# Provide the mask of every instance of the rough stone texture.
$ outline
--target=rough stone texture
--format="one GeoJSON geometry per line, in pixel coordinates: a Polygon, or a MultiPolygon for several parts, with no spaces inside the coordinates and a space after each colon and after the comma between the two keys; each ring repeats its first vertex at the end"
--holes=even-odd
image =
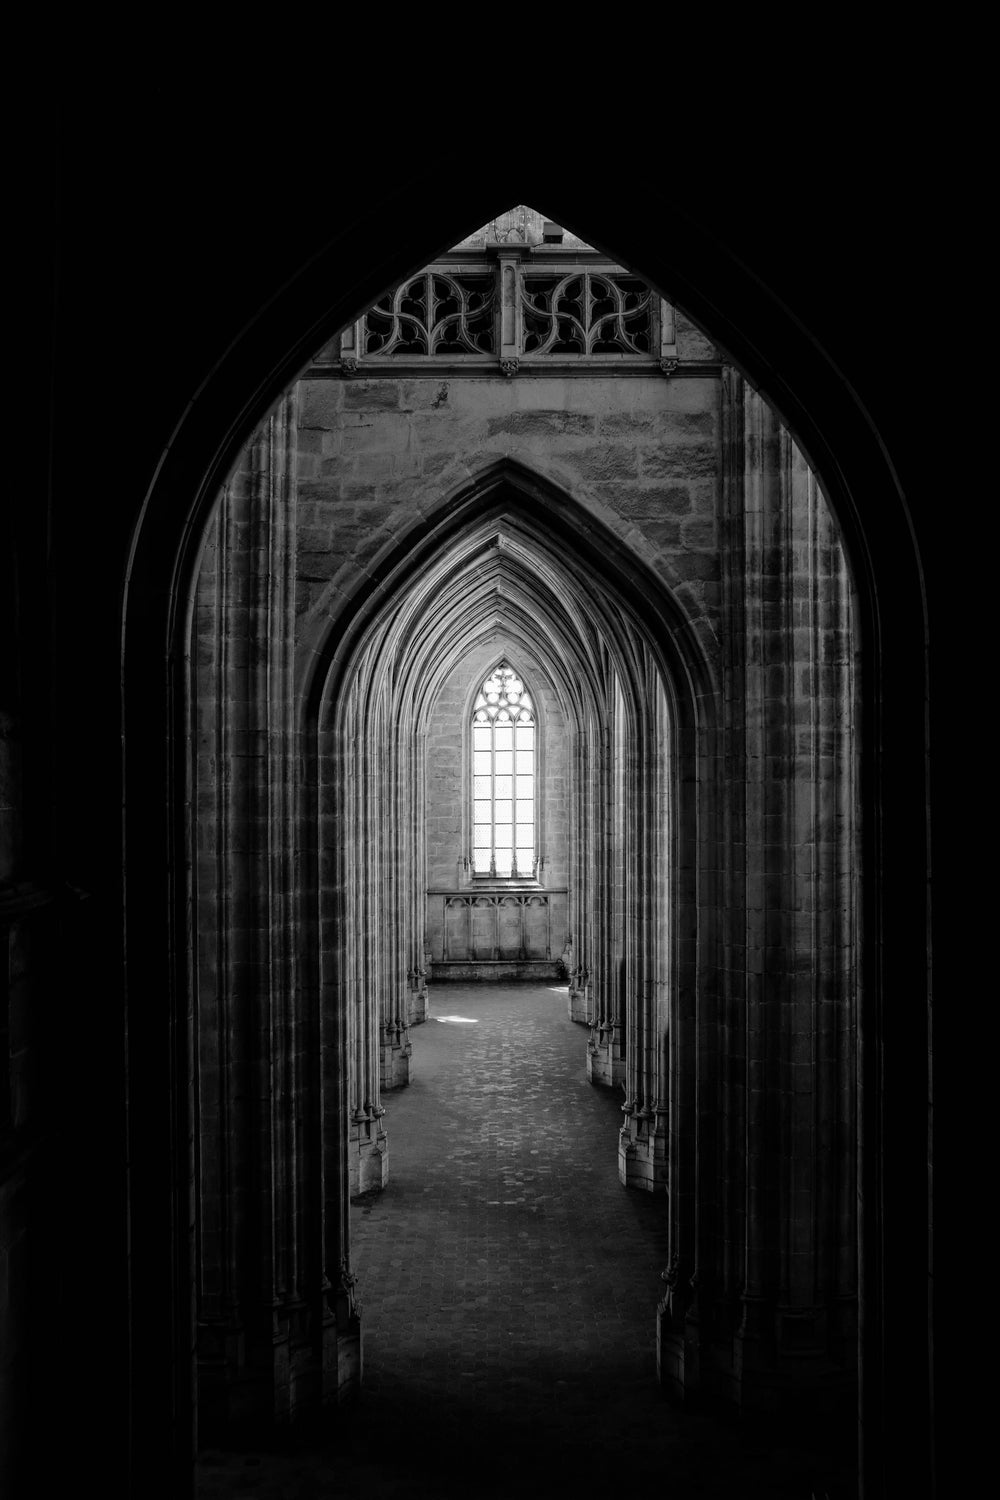
{"type": "Polygon", "coordinates": [[[356,383],[315,378],[299,382],[302,436],[307,440],[299,459],[299,607],[305,640],[393,539],[401,540],[415,521],[499,458],[515,458],[564,489],[633,548],[670,583],[689,583],[700,605],[698,626],[708,644],[718,622],[718,596],[704,586],[718,577],[715,527],[718,467],[718,380],[710,377],[668,381],[657,375],[620,381],[610,404],[608,377],[461,380],[450,370],[446,391],[431,381],[372,379],[356,383]],[[664,516],[698,519],[701,528],[687,534],[664,524],[664,516]]]}

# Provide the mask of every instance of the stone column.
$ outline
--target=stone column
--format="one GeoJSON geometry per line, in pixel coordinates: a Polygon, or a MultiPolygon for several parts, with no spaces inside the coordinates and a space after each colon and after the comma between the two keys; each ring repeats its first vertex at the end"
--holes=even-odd
{"type": "Polygon", "coordinates": [[[407,1008],[407,1021],[410,1026],[421,1024],[427,1019],[428,1007],[426,936],[427,877],[426,873],[425,744],[424,734],[414,733],[405,746],[409,770],[408,788],[409,800],[401,811],[401,818],[407,821],[408,844],[407,863],[401,874],[402,886],[408,897],[409,906],[406,936],[408,1001],[407,1008]]]}
{"type": "Polygon", "coordinates": [[[310,1220],[308,1147],[298,1128],[309,1068],[298,979],[297,755],[293,677],[295,598],[295,396],[288,396],[261,428],[220,501],[197,589],[194,620],[194,684],[195,800],[193,824],[196,903],[193,928],[197,954],[198,1230],[198,1352],[202,1433],[289,1422],[313,1402],[324,1361],[320,1276],[304,1234],[310,1220]]]}
{"type": "Polygon", "coordinates": [[[570,1020],[589,1027],[592,1023],[591,1008],[591,936],[593,929],[592,886],[592,811],[589,790],[591,771],[587,752],[588,734],[578,727],[573,737],[570,770],[571,843],[569,905],[569,936],[567,948],[572,960],[568,971],[568,1014],[570,1020]]]}
{"type": "Polygon", "coordinates": [[[741,378],[726,367],[721,382],[718,534],[722,607],[718,688],[691,717],[675,726],[674,748],[681,768],[673,810],[679,846],[696,852],[694,879],[684,870],[690,856],[681,858],[677,886],[671,893],[671,919],[675,925],[676,997],[672,1007],[669,1055],[669,1188],[670,1257],[656,1324],[659,1379],[674,1399],[684,1399],[703,1388],[728,1400],[733,1392],[726,1380],[737,1297],[744,1222],[742,1195],[745,1130],[745,798],[746,794],[744,453],[743,388],[741,378]]]}
{"type": "Polygon", "coordinates": [[[379,841],[383,833],[379,815],[384,788],[377,764],[380,748],[374,744],[368,701],[377,667],[378,642],[369,646],[340,702],[326,705],[340,747],[338,781],[343,810],[343,827],[337,830],[336,860],[338,900],[332,966],[348,1021],[349,1067],[347,1081],[350,1128],[349,1163],[351,1190],[356,1193],[384,1187],[388,1179],[388,1144],[380,1095],[382,1013],[379,980],[382,966],[382,921],[380,878],[385,859],[379,841]]]}
{"type": "Polygon", "coordinates": [[[722,1082],[719,1189],[701,1207],[717,1228],[700,1246],[712,1293],[703,1309],[701,1376],[746,1409],[778,1409],[824,1393],[831,1407],[850,1404],[856,1352],[854,1297],[853,1047],[857,997],[853,951],[855,910],[854,661],[849,579],[832,520],[803,457],[766,403],[728,371],[725,385],[730,448],[743,462],[728,465],[730,535],[724,558],[732,651],[726,695],[730,885],[724,1008],[730,1073],[722,1082]]]}
{"type": "Polygon", "coordinates": [[[594,962],[592,972],[592,1016],[586,1073],[591,1082],[611,1086],[623,1083],[625,1072],[623,1012],[623,993],[625,954],[624,927],[624,848],[625,728],[621,689],[611,668],[603,723],[598,726],[596,737],[599,750],[592,784],[596,793],[593,820],[595,880],[594,903],[594,962]]]}
{"type": "Polygon", "coordinates": [[[405,729],[399,740],[387,694],[387,684],[380,684],[379,719],[373,737],[378,742],[376,764],[383,794],[378,798],[378,847],[382,864],[379,883],[380,896],[375,918],[375,939],[383,944],[383,964],[378,979],[381,1004],[380,1035],[380,1088],[393,1089],[409,1084],[411,1048],[408,1031],[411,990],[407,960],[410,953],[408,895],[412,888],[410,811],[412,801],[409,777],[410,765],[405,729]]]}
{"type": "Polygon", "coordinates": [[[627,810],[625,853],[628,1012],[626,1026],[625,1089],[624,1117],[619,1138],[619,1174],[624,1185],[651,1191],[666,1191],[668,1172],[668,1128],[667,1033],[672,962],[669,919],[671,819],[669,801],[669,725],[664,684],[644,644],[635,639],[632,651],[644,668],[631,716],[625,793],[627,810]]]}

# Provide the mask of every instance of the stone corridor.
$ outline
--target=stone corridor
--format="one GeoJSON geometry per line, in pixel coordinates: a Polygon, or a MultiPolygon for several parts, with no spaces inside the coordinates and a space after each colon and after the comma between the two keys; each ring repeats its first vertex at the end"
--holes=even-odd
{"type": "Polygon", "coordinates": [[[206,1452],[199,1463],[199,1500],[239,1494],[270,1500],[340,1497],[488,1500],[630,1492],[678,1497],[845,1497],[853,1493],[851,1455],[825,1459],[815,1434],[812,1447],[786,1447],[765,1432],[670,1408],[655,1382],[654,1317],[666,1257],[664,1200],[621,1188],[617,1173],[618,1092],[594,1087],[584,1077],[586,1031],[566,1020],[567,991],[555,987],[478,985],[434,988],[429,1021],[413,1031],[414,1081],[407,1089],[385,1096],[390,1148],[389,1188],[356,1199],[352,1211],[353,1258],[361,1290],[365,1370],[361,1402],[338,1415],[337,1447],[318,1438],[291,1451],[206,1452]]]}

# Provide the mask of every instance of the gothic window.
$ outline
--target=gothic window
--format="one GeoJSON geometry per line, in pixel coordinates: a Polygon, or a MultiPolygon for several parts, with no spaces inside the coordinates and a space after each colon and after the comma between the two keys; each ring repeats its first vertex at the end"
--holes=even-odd
{"type": "Polygon", "coordinates": [[[535,827],[535,721],[532,701],[521,679],[509,664],[503,661],[483,682],[472,712],[472,869],[475,876],[505,878],[532,877],[536,866],[535,827]]]}

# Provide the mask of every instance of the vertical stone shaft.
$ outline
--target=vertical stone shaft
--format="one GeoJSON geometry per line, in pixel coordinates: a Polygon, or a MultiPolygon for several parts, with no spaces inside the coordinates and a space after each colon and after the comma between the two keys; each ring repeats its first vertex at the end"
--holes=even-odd
{"type": "Polygon", "coordinates": [[[427,887],[425,784],[425,733],[415,731],[409,739],[406,748],[408,770],[407,799],[402,808],[401,818],[406,817],[408,841],[405,866],[402,873],[403,887],[408,893],[409,903],[407,935],[409,997],[407,1015],[408,1025],[419,1024],[426,1020],[428,1003],[427,976],[426,899],[424,893],[427,887]]]}
{"type": "Polygon", "coordinates": [[[569,1016],[572,1021],[592,1025],[591,946],[594,925],[591,858],[593,817],[592,762],[587,749],[594,739],[589,727],[578,727],[572,739],[570,805],[572,810],[570,830],[570,894],[569,927],[572,956],[572,966],[569,976],[569,1016]]]}
{"type": "Polygon", "coordinates": [[[746,826],[743,850],[747,890],[745,951],[746,1127],[745,1239],[743,1249],[744,1332],[768,1342],[770,1330],[758,1317],[763,1302],[774,1297],[776,1272],[774,1235],[778,1208],[778,1169],[782,1123],[776,1104],[779,1094],[781,1016],[788,999],[783,921],[788,916],[781,855],[787,841],[783,813],[786,785],[780,764],[773,780],[768,777],[766,734],[771,729],[775,749],[788,748],[789,668],[784,615],[788,600],[782,597],[783,517],[778,488],[780,429],[774,414],[752,392],[745,393],[746,463],[744,486],[744,573],[746,762],[746,826]]]}
{"type": "MultiPolygon", "coordinates": [[[[846,695],[850,632],[845,629],[846,566],[828,513],[802,455],[761,398],[744,389],[742,676],[744,715],[741,735],[746,795],[741,882],[744,889],[744,1108],[729,1120],[743,1130],[745,1171],[739,1275],[742,1312],[734,1344],[733,1375],[742,1405],[780,1405],[806,1384],[821,1380],[834,1400],[838,1386],[836,1366],[843,1352],[844,1294],[836,1281],[846,1233],[853,1244],[853,1219],[842,1207],[853,1195],[853,1175],[844,1129],[852,1106],[843,1102],[841,1051],[850,1046],[855,1002],[852,963],[841,941],[854,899],[842,876],[852,867],[853,793],[851,778],[853,706],[846,695]]],[[[735,691],[727,700],[734,715],[739,709],[735,691]]]]}
{"type": "Polygon", "coordinates": [[[621,798],[626,811],[623,874],[628,903],[625,920],[628,943],[626,967],[627,994],[624,1119],[619,1138],[619,1172],[623,1184],[651,1191],[667,1189],[666,1021],[672,962],[668,942],[666,863],[670,839],[663,770],[667,761],[668,727],[662,679],[648,651],[638,639],[631,641],[637,687],[627,720],[623,717],[621,798]]]}
{"type": "Polygon", "coordinates": [[[410,780],[411,716],[393,709],[390,681],[383,679],[380,706],[382,720],[380,764],[383,781],[379,803],[382,813],[377,852],[382,861],[381,912],[374,932],[386,934],[386,966],[381,978],[380,1088],[393,1089],[408,1084],[411,1047],[408,1033],[412,971],[410,930],[412,918],[406,899],[413,885],[410,864],[410,780]]]}
{"type": "Polygon", "coordinates": [[[595,739],[598,749],[593,782],[595,793],[593,850],[595,870],[594,912],[593,1017],[588,1048],[587,1070],[590,1081],[612,1086],[624,1081],[624,1065],[621,993],[624,960],[623,903],[623,810],[621,794],[623,775],[621,736],[623,732],[620,686],[612,669],[608,666],[603,695],[603,721],[596,728],[595,739]]]}
{"type": "Polygon", "coordinates": [[[199,1353],[202,1414],[207,1427],[240,1420],[287,1419],[294,1405],[292,1341],[303,1336],[304,1304],[300,1295],[295,1097],[298,1084],[295,1017],[296,975],[293,844],[296,758],[291,732],[295,520],[294,397],[287,397],[257,435],[244,466],[226,489],[206,552],[195,609],[196,940],[199,957],[198,1089],[201,1130],[198,1181],[200,1202],[199,1353]]]}
{"type": "Polygon", "coordinates": [[[388,1159],[380,1083],[381,1044],[383,1035],[384,908],[385,829],[382,822],[386,797],[385,776],[384,684],[380,684],[380,641],[368,645],[338,713],[337,730],[343,753],[344,769],[341,784],[347,823],[344,840],[337,852],[339,892],[344,931],[338,934],[338,947],[344,956],[340,991],[348,1011],[351,1063],[348,1076],[350,1123],[350,1183],[355,1193],[383,1187],[387,1181],[388,1159]]]}
{"type": "Polygon", "coordinates": [[[746,1012],[747,998],[747,707],[747,525],[745,513],[746,460],[745,386],[742,376],[726,366],[722,382],[721,526],[720,534],[724,619],[722,738],[724,789],[720,830],[723,907],[721,1007],[724,1061],[717,1088],[724,1116],[715,1144],[720,1171],[716,1238],[706,1258],[717,1303],[715,1310],[722,1336],[732,1333],[731,1319],[742,1314],[737,1300],[744,1289],[744,1250],[746,1235],[746,1168],[744,1145],[747,1138],[748,1077],[746,1012]]]}

